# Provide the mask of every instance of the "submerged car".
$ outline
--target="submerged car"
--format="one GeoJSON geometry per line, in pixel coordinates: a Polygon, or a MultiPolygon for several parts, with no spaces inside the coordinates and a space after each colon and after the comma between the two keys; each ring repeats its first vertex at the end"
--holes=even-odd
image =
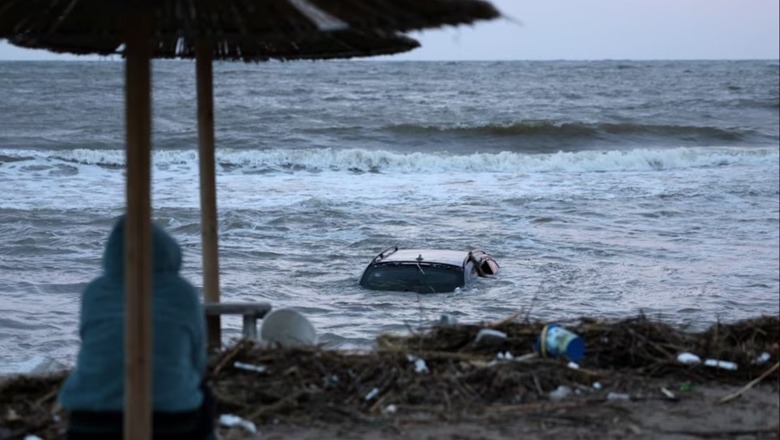
{"type": "Polygon", "coordinates": [[[451,292],[470,283],[475,278],[496,275],[500,266],[490,255],[479,249],[464,251],[429,249],[400,249],[395,246],[384,250],[374,257],[362,274],[360,281],[361,286],[368,289],[390,291],[408,291],[420,293],[434,293],[451,292]]]}

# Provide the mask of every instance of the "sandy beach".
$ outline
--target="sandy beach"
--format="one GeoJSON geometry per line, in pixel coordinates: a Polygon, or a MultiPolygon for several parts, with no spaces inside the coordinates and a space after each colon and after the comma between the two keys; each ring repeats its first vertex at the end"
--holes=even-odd
{"type": "MultiPolygon", "coordinates": [[[[417,411],[400,414],[303,421],[282,417],[257,425],[255,434],[240,427],[220,427],[218,434],[222,440],[244,440],[253,439],[276,440],[374,439],[381,440],[410,439],[429,440],[506,439],[556,439],[567,438],[590,439],[672,439],[676,440],[699,439],[780,439],[777,416],[780,406],[777,378],[742,393],[739,398],[726,403],[717,403],[723,397],[739,391],[742,387],[716,384],[695,385],[689,392],[675,394],[675,399],[671,399],[659,390],[666,387],[665,381],[655,381],[656,391],[630,395],[631,401],[575,396],[556,402],[549,401],[489,408],[478,408],[447,414],[417,411]]],[[[37,429],[7,429],[9,412],[7,406],[0,425],[0,440],[21,439],[35,430],[43,440],[58,438],[37,429]]],[[[5,407],[7,395],[3,395],[0,405],[5,407]]]]}
{"type": "Polygon", "coordinates": [[[293,439],[308,440],[331,439],[370,439],[385,440],[398,439],[443,440],[490,439],[502,440],[519,439],[621,439],[625,438],[685,440],[690,439],[778,439],[778,387],[774,384],[747,391],[740,399],[724,404],[718,404],[717,399],[736,391],[739,387],[712,385],[698,387],[677,401],[664,400],[661,394],[644,397],[631,401],[588,401],[576,400],[516,407],[476,414],[453,415],[447,419],[424,414],[342,423],[293,424],[285,423],[260,425],[257,434],[253,435],[239,429],[221,430],[222,439],[261,439],[272,440],[293,439]]]}

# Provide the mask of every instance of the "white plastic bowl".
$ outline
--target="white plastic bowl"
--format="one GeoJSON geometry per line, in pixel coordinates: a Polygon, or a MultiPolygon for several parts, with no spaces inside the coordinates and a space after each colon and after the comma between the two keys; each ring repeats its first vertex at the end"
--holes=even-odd
{"type": "Polygon", "coordinates": [[[279,344],[284,347],[297,347],[317,344],[317,337],[315,329],[311,322],[303,315],[299,312],[290,308],[283,308],[274,310],[267,314],[262,321],[260,332],[260,339],[266,342],[279,344]]]}

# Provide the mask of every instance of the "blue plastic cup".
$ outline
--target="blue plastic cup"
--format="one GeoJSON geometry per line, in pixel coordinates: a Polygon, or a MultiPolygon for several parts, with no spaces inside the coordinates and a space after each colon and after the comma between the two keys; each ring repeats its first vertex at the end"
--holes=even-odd
{"type": "Polygon", "coordinates": [[[585,344],[582,338],[576,334],[556,324],[548,324],[543,329],[536,342],[536,350],[541,357],[550,358],[555,358],[564,357],[573,362],[578,363],[584,355],[585,344]]]}

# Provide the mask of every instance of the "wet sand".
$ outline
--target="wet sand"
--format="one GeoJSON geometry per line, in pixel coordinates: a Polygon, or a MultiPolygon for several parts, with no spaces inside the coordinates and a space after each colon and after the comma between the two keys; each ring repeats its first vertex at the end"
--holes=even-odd
{"type": "Polygon", "coordinates": [[[700,439],[780,439],[778,427],[780,400],[777,383],[770,383],[748,390],[740,397],[727,403],[718,403],[719,399],[739,389],[737,386],[705,385],[696,386],[688,393],[679,393],[679,401],[668,400],[663,394],[632,397],[637,400],[623,401],[592,401],[573,399],[564,399],[558,402],[538,402],[499,409],[495,408],[481,414],[466,414],[443,418],[438,415],[422,413],[383,417],[347,423],[331,423],[323,422],[308,424],[273,423],[257,426],[258,432],[253,435],[239,428],[221,429],[220,439],[307,440],[338,439],[361,439],[392,440],[400,439],[441,440],[493,439],[497,440],[536,439],[662,439],[677,440],[700,439]]]}

